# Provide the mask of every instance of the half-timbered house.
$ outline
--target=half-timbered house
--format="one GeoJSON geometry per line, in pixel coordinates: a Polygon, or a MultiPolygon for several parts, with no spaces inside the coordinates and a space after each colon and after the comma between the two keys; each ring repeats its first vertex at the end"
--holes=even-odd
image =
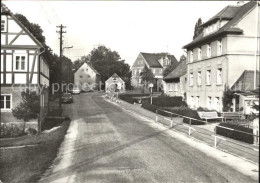
{"type": "Polygon", "coordinates": [[[41,110],[40,116],[44,114],[46,110],[45,110],[48,104],[49,92],[49,68],[48,64],[46,60],[42,55],[44,51],[42,44],[36,39],[33,35],[12,13],[2,2],[1,5],[1,122],[19,122],[19,120],[13,117],[12,112],[12,108],[16,107],[21,100],[21,92],[26,88],[36,91],[39,95],[40,100],[41,110]]]}

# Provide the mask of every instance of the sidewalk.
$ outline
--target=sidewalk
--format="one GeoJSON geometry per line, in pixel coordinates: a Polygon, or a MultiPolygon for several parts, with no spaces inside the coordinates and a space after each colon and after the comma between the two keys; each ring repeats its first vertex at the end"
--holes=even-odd
{"type": "MultiPolygon", "coordinates": [[[[227,141],[218,139],[217,149],[224,151],[247,160],[256,164],[259,164],[259,146],[257,147],[253,145],[245,143],[232,139],[226,137],[222,137],[227,141]],[[253,148],[251,149],[248,148],[253,148]]],[[[191,137],[196,139],[208,145],[213,147],[214,145],[214,137],[211,135],[215,135],[214,131],[211,131],[215,128],[213,127],[217,124],[209,124],[208,126],[204,125],[192,125],[192,126],[196,131],[192,130],[191,137]]],[[[147,110],[143,108],[138,104],[130,104],[124,101],[120,100],[120,104],[117,105],[119,105],[125,109],[155,121],[156,115],[156,114],[147,110]]],[[[188,136],[189,136],[188,129],[188,127],[189,125],[182,122],[182,118],[174,118],[173,121],[173,125],[172,129],[180,132],[188,136]],[[182,124],[185,124],[185,126],[182,124]]],[[[159,122],[165,125],[170,126],[170,122],[169,118],[162,116],[158,116],[158,122],[159,122]]]]}

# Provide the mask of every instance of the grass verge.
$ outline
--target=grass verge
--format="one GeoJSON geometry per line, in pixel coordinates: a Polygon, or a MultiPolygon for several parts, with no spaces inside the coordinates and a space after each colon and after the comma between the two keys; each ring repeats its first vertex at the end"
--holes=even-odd
{"type": "Polygon", "coordinates": [[[0,142],[2,147],[18,146],[27,145],[36,145],[34,146],[25,147],[19,148],[1,148],[0,151],[1,156],[0,157],[0,178],[2,182],[6,182],[19,183],[23,182],[26,183],[36,182],[40,177],[48,168],[57,155],[58,150],[63,140],[69,126],[71,120],[66,120],[60,125],[61,127],[55,130],[48,133],[42,133],[38,135],[34,136],[24,136],[19,138],[7,139],[2,139],[0,142]]]}

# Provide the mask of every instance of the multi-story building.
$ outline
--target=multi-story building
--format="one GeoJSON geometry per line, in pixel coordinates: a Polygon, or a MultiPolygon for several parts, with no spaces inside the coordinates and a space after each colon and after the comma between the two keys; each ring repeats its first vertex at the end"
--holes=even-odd
{"type": "Polygon", "coordinates": [[[99,90],[100,86],[99,88],[101,78],[100,74],[91,66],[91,64],[85,62],[75,71],[74,76],[74,84],[80,88],[83,91],[99,90]]]}
{"type": "MultiPolygon", "coordinates": [[[[4,4],[1,4],[1,122],[21,122],[12,115],[12,109],[18,105],[22,99],[21,92],[27,88],[33,90],[39,94],[41,111],[40,116],[41,116],[48,111],[44,110],[47,108],[49,99],[49,67],[47,62],[42,55],[44,49],[41,49],[43,46],[33,35],[12,13],[4,4]]],[[[37,119],[34,121],[37,122],[37,119]]]]}
{"type": "Polygon", "coordinates": [[[259,15],[260,11],[258,2],[253,1],[242,5],[243,6],[227,6],[209,20],[201,25],[203,28],[203,32],[190,43],[184,46],[187,51],[187,77],[188,81],[187,90],[187,102],[190,107],[195,108],[200,106],[210,109],[215,109],[218,111],[222,111],[222,97],[225,86],[229,86],[231,88],[245,70],[252,70],[255,74],[253,84],[254,82],[254,89],[259,82],[256,82],[256,70],[259,70],[259,50],[260,20],[259,15]]]}
{"type": "Polygon", "coordinates": [[[177,66],[179,62],[176,59],[174,55],[170,55],[163,53],[143,53],[141,52],[138,56],[133,65],[131,69],[132,71],[132,76],[131,80],[132,86],[137,87],[141,85],[142,81],[140,74],[143,70],[145,66],[146,65],[153,73],[155,77],[154,77],[157,86],[161,84],[162,82],[164,70],[170,65],[172,64],[176,66],[175,67],[177,66]]]}

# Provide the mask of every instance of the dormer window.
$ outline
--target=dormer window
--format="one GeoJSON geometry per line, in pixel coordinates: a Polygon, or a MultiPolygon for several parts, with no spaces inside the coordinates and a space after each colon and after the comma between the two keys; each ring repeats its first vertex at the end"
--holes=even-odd
{"type": "Polygon", "coordinates": [[[1,16],[1,32],[7,32],[7,20],[6,16],[1,16]]]}
{"type": "Polygon", "coordinates": [[[222,41],[220,39],[218,42],[218,55],[222,55],[222,41]]]}
{"type": "Polygon", "coordinates": [[[198,60],[201,60],[201,48],[198,48],[198,60]]]}
{"type": "Polygon", "coordinates": [[[190,55],[189,58],[190,62],[193,62],[193,51],[190,51],[190,55]]]}
{"type": "Polygon", "coordinates": [[[209,43],[207,46],[207,55],[209,59],[211,56],[211,45],[209,43]]]}

